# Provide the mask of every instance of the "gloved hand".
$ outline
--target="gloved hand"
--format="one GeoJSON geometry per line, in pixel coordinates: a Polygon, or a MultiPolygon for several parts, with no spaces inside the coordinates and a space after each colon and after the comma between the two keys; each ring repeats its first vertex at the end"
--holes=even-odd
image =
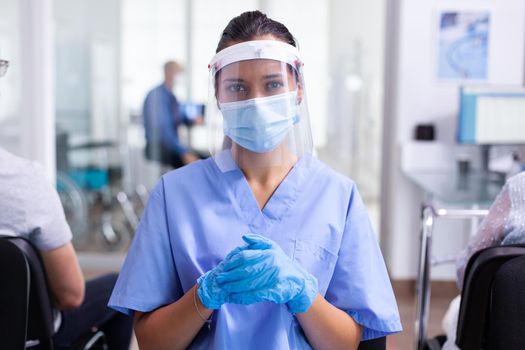
{"type": "Polygon", "coordinates": [[[248,244],[240,247],[238,247],[232,250],[222,262],[221,262],[214,268],[198,278],[197,282],[199,285],[197,293],[203,305],[209,309],[219,309],[226,301],[228,294],[217,282],[217,276],[224,271],[225,262],[242,250],[247,248],[248,244]]]}
{"type": "Polygon", "coordinates": [[[286,303],[291,313],[306,312],[313,302],[318,293],[318,286],[317,279],[291,260],[278,245],[270,239],[254,234],[247,234],[242,238],[249,245],[224,260],[223,270],[215,278],[222,290],[228,293],[227,302],[243,304],[250,304],[263,301],[270,301],[276,303],[286,303]]]}

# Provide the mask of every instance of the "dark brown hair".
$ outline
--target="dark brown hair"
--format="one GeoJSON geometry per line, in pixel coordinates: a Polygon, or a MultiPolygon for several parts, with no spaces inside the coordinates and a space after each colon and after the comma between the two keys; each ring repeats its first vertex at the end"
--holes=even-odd
{"type": "Polygon", "coordinates": [[[258,36],[271,35],[284,42],[296,47],[296,40],[286,27],[281,23],[268,18],[265,14],[259,11],[248,11],[250,12],[245,12],[231,20],[223,31],[216,50],[218,52],[233,44],[251,40],[258,36]]]}

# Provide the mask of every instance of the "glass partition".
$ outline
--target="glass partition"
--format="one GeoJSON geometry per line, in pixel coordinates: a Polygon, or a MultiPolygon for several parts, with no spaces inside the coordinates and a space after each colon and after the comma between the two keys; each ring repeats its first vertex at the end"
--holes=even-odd
{"type": "Polygon", "coordinates": [[[54,0],[53,5],[55,36],[55,60],[57,175],[57,188],[74,235],[74,244],[78,250],[93,250],[98,251],[126,249],[133,229],[120,209],[116,197],[121,188],[120,125],[119,116],[120,102],[121,0],[100,1],[84,0],[54,0]]]}
{"type": "MultiPolygon", "coordinates": [[[[182,64],[184,72],[176,82],[173,91],[181,103],[205,103],[207,98],[208,63],[214,52],[222,30],[230,19],[244,11],[259,8],[273,18],[286,24],[297,38],[304,60],[313,132],[319,158],[356,181],[373,218],[374,226],[378,228],[380,194],[383,68],[384,18],[384,0],[375,0],[364,6],[341,0],[326,2],[313,1],[241,0],[222,2],[207,0],[54,0],[56,79],[57,167],[59,171],[59,189],[76,235],[75,243],[80,250],[125,251],[147,200],[147,194],[163,172],[170,168],[145,158],[145,136],[142,112],[144,100],[149,91],[163,82],[163,63],[172,59],[182,64]]],[[[205,127],[177,128],[182,142],[198,150],[207,151],[205,127]]],[[[10,106],[0,110],[0,124],[15,110],[18,99],[15,80],[11,78],[0,84],[12,84],[10,106]]],[[[2,12],[0,26],[11,27],[14,16],[2,12]]],[[[7,40],[0,33],[0,45],[7,40]]],[[[14,46],[18,42],[12,39],[8,45],[14,46]]]]}

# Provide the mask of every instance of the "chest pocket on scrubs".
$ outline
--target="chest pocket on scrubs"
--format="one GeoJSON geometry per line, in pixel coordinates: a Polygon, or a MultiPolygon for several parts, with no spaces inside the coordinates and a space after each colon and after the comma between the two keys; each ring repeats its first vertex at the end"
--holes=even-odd
{"type": "Polygon", "coordinates": [[[301,265],[306,270],[317,278],[319,287],[319,291],[321,295],[325,294],[332,276],[337,259],[337,255],[336,255],[324,248],[314,243],[296,239],[294,249],[293,260],[301,265]]]}

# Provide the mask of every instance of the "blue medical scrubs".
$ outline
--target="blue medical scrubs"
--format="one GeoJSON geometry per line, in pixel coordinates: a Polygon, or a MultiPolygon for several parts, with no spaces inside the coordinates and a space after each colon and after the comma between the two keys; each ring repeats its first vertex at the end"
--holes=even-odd
{"type": "MultiPolygon", "coordinates": [[[[318,279],[320,292],[330,303],[347,312],[363,327],[362,340],[388,335],[401,330],[399,315],[386,268],[365,208],[354,183],[307,154],[299,160],[261,211],[242,172],[236,166],[223,173],[212,158],[194,163],[164,175],[153,190],[109,303],[110,307],[128,314],[134,311],[148,312],[176,301],[196,283],[197,278],[217,265],[234,248],[245,243],[240,239],[244,233],[257,233],[268,237],[278,243],[289,256],[318,279]]],[[[311,348],[298,322],[285,305],[263,302],[250,305],[225,304],[213,314],[211,330],[204,326],[191,344],[190,349],[307,349],[311,348]]]]}

